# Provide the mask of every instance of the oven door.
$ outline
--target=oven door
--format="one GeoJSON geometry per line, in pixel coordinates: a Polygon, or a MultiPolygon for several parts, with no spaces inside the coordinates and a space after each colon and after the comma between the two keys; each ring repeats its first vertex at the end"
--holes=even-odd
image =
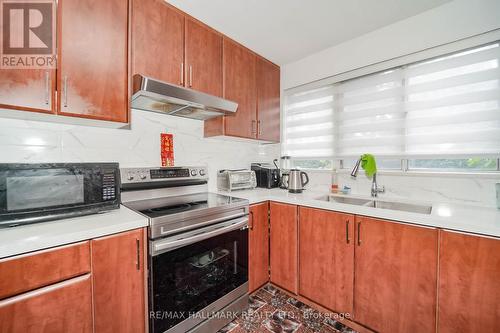
{"type": "Polygon", "coordinates": [[[177,332],[186,332],[229,304],[239,298],[248,293],[248,215],[240,218],[221,223],[179,235],[161,239],[150,242],[150,278],[149,282],[150,302],[149,315],[151,332],[157,333],[171,330],[177,332]]]}

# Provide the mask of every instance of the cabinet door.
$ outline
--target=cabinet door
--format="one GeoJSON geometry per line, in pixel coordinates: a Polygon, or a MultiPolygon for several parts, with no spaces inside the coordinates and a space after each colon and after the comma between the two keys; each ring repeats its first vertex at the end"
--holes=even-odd
{"type": "Polygon", "coordinates": [[[298,292],[298,239],[297,206],[293,205],[271,202],[270,207],[270,267],[271,273],[270,278],[273,283],[295,294],[298,292]]]}
{"type": "Polygon", "coordinates": [[[140,74],[163,81],[179,85],[184,85],[184,72],[183,68],[184,58],[184,14],[166,4],[164,0],[133,0],[132,43],[132,74],[140,74]]]}
{"type": "Polygon", "coordinates": [[[186,18],[185,23],[185,47],[186,79],[186,86],[195,90],[222,97],[222,36],[214,30],[198,22],[191,18],[186,18]]]}
{"type": "Polygon", "coordinates": [[[58,102],[59,113],[65,115],[121,122],[128,122],[128,1],[120,0],[59,0],[58,27],[58,50],[59,54],[58,89],[61,93],[58,102]]]}
{"type": "Polygon", "coordinates": [[[335,312],[352,314],[353,300],[354,254],[354,216],[346,214],[304,207],[299,207],[299,294],[322,306],[335,312]]]}
{"type": "Polygon", "coordinates": [[[139,333],[145,331],[145,298],[144,291],[145,287],[143,239],[143,229],[132,231],[98,239],[92,241],[92,261],[94,304],[94,320],[95,332],[122,332],[139,333]]]}
{"type": "Polygon", "coordinates": [[[440,231],[439,284],[438,332],[442,333],[451,332],[474,332],[489,333],[498,332],[500,327],[500,240],[444,231],[440,231]]]}
{"type": "Polygon", "coordinates": [[[0,108],[4,108],[39,112],[48,113],[55,113],[54,105],[55,87],[55,70],[23,69],[0,69],[0,108]]]}
{"type": "Polygon", "coordinates": [[[376,219],[356,216],[356,220],[355,273],[354,300],[354,320],[378,332],[399,332],[424,333],[435,332],[436,324],[436,313],[438,233],[436,229],[410,226],[376,219]]]}
{"type": "Polygon", "coordinates": [[[37,290],[0,301],[0,332],[19,333],[27,333],[50,332],[60,333],[67,332],[92,332],[92,288],[89,274],[37,290]]]}
{"type": "Polygon", "coordinates": [[[268,213],[268,202],[259,204],[253,205],[250,208],[249,243],[249,292],[251,293],[269,281],[269,236],[268,213]]]}
{"type": "Polygon", "coordinates": [[[257,104],[258,138],[265,141],[278,142],[280,141],[280,68],[263,58],[257,57],[256,73],[257,83],[257,104]]]}
{"type": "Polygon", "coordinates": [[[225,134],[231,136],[250,138],[257,138],[257,132],[256,88],[255,73],[255,62],[256,58],[255,54],[242,46],[224,37],[223,48],[223,70],[224,90],[223,94],[224,98],[238,103],[238,108],[236,114],[225,117],[225,134]]]}

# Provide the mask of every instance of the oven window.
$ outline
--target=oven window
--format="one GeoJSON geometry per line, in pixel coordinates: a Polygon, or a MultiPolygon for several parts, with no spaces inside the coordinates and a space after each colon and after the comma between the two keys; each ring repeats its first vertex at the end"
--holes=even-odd
{"type": "Polygon", "coordinates": [[[84,176],[80,174],[67,174],[66,170],[58,170],[62,173],[66,172],[66,174],[57,175],[55,174],[43,176],[11,177],[6,177],[7,210],[12,211],[25,210],[43,207],[62,206],[66,205],[84,203],[84,176]]]}
{"type": "Polygon", "coordinates": [[[164,332],[203,309],[248,281],[248,230],[237,230],[168,252],[152,257],[151,293],[152,309],[149,313],[153,332],[164,332]]]}

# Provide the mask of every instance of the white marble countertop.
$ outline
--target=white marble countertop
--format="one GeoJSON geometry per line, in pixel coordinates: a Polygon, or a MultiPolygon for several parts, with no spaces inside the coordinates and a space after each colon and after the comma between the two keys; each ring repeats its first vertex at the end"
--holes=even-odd
{"type": "Polygon", "coordinates": [[[147,226],[148,224],[148,219],[141,215],[123,206],[119,209],[99,214],[85,216],[15,227],[7,229],[0,229],[0,258],[7,257],[24,253],[72,243],[113,234],[147,226]]]}
{"type": "MultiPolygon", "coordinates": [[[[461,204],[423,202],[421,201],[394,199],[384,196],[377,199],[384,201],[394,201],[421,204],[432,204],[433,208],[431,214],[423,214],[346,204],[319,200],[320,197],[328,196],[328,193],[322,192],[313,192],[306,190],[300,194],[292,194],[285,190],[279,189],[261,189],[257,188],[252,190],[245,190],[230,192],[219,191],[219,193],[247,199],[252,204],[268,200],[323,209],[372,217],[430,227],[435,227],[496,237],[500,237],[500,210],[495,208],[483,207],[461,204]]],[[[372,199],[368,196],[349,195],[349,197],[372,199]]]]}

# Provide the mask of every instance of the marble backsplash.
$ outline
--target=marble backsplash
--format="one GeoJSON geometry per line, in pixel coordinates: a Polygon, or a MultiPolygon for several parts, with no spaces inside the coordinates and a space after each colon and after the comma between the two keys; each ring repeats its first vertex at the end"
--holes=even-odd
{"type": "MultiPolygon", "coordinates": [[[[440,202],[468,204],[487,207],[496,207],[496,193],[495,184],[500,182],[500,175],[482,176],[484,175],[474,177],[473,175],[462,176],[458,175],[402,174],[394,174],[382,173],[377,176],[378,185],[385,185],[385,193],[379,194],[380,198],[390,198],[405,199],[432,202],[440,202]]],[[[371,180],[360,173],[356,179],[352,179],[349,173],[345,172],[339,172],[338,177],[338,182],[341,188],[345,185],[350,187],[353,194],[370,196],[371,180]]],[[[310,178],[310,184],[306,187],[312,191],[325,192],[329,191],[332,175],[328,172],[318,172],[310,171],[308,174],[310,178]]]]}
{"type": "Polygon", "coordinates": [[[218,169],[237,168],[249,168],[252,162],[271,162],[274,158],[278,158],[280,149],[279,144],[260,145],[256,142],[216,138],[203,138],[203,121],[194,120],[142,111],[132,110],[132,129],[115,129],[13,119],[0,118],[0,163],[76,162],[119,162],[121,167],[160,166],[160,133],[169,133],[174,135],[174,151],[175,165],[198,166],[207,166],[209,173],[209,190],[216,190],[216,174],[218,169]]]}
{"type": "MultiPolygon", "coordinates": [[[[160,166],[160,133],[170,133],[174,135],[175,165],[194,165],[207,166],[209,171],[209,190],[216,190],[216,170],[228,168],[249,168],[252,162],[270,162],[280,155],[280,144],[271,144],[263,145],[250,141],[203,137],[203,122],[195,120],[132,110],[132,129],[116,129],[2,118],[0,118],[0,163],[75,162],[119,162],[121,167],[160,166]]],[[[382,173],[378,175],[378,183],[385,186],[386,192],[379,197],[471,204],[492,207],[496,207],[496,196],[495,183],[500,183],[500,175],[476,176],[389,174],[382,173]]],[[[339,184],[351,186],[353,194],[370,195],[371,181],[360,174],[356,180],[351,179],[348,173],[339,173],[339,184]]],[[[328,192],[331,184],[331,173],[308,171],[311,181],[307,188],[314,191],[328,192]]]]}

